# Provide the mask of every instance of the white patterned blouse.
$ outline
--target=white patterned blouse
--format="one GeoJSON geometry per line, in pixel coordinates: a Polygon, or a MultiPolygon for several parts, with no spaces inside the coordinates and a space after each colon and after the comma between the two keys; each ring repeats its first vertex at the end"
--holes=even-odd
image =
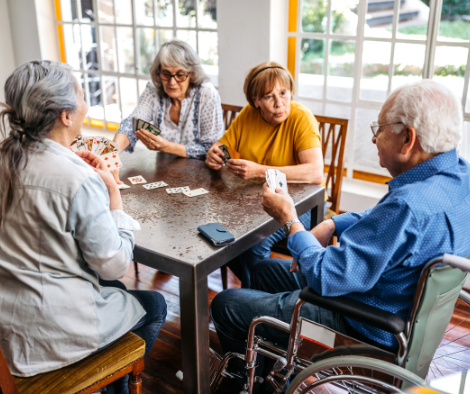
{"type": "Polygon", "coordinates": [[[212,144],[222,137],[224,132],[223,119],[220,96],[215,88],[210,82],[206,82],[192,89],[189,94],[182,102],[178,126],[172,122],[169,116],[169,112],[171,105],[171,99],[167,96],[159,96],[151,80],[141,95],[137,106],[131,114],[121,122],[118,133],[126,134],[130,143],[126,151],[133,153],[137,138],[132,128],[132,117],[136,117],[153,124],[161,130],[161,136],[168,141],[185,145],[188,158],[203,159],[212,144]]]}

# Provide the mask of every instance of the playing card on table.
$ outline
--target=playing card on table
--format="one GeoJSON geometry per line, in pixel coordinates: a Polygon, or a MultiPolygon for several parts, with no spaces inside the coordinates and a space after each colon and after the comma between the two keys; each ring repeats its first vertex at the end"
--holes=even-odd
{"type": "Polygon", "coordinates": [[[172,188],[166,189],[166,192],[169,194],[173,194],[186,192],[190,192],[190,189],[187,185],[186,187],[172,188]]]}
{"type": "Polygon", "coordinates": [[[189,197],[193,197],[198,196],[209,193],[210,192],[202,188],[200,188],[198,189],[193,190],[186,192],[184,192],[182,193],[189,197]]]}
{"type": "Polygon", "coordinates": [[[135,176],[133,177],[129,177],[128,180],[133,184],[147,183],[147,181],[141,176],[135,176]]]}
{"type": "Polygon", "coordinates": [[[142,186],[148,190],[150,190],[167,186],[169,185],[162,181],[158,182],[150,183],[142,186]]]}
{"type": "Polygon", "coordinates": [[[110,170],[114,170],[114,169],[122,167],[122,164],[119,156],[116,151],[116,153],[112,153],[105,155],[100,156],[104,161],[106,165],[106,167],[110,170]]]}
{"type": "Polygon", "coordinates": [[[118,184],[118,188],[121,189],[126,189],[132,187],[128,185],[123,183],[124,184],[118,184]]]}

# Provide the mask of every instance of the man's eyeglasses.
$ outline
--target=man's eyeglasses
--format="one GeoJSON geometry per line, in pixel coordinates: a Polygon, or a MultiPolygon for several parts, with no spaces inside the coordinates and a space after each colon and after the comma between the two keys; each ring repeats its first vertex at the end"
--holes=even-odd
{"type": "Polygon", "coordinates": [[[160,73],[159,71],[160,78],[165,81],[169,81],[174,77],[176,82],[183,82],[188,78],[189,74],[180,73],[174,74],[169,73],[171,72],[165,71],[161,71],[160,73]]]}
{"type": "Polygon", "coordinates": [[[374,137],[377,137],[377,135],[379,132],[381,127],[389,125],[402,124],[403,124],[403,122],[399,122],[387,124],[384,124],[380,125],[377,121],[373,121],[370,125],[374,137]]]}

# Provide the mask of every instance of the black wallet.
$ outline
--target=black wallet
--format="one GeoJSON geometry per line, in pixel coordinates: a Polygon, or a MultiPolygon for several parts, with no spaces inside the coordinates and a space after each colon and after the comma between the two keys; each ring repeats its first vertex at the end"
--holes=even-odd
{"type": "Polygon", "coordinates": [[[208,239],[216,246],[223,246],[232,243],[235,239],[234,235],[218,223],[212,223],[204,225],[197,227],[198,231],[208,239]]]}

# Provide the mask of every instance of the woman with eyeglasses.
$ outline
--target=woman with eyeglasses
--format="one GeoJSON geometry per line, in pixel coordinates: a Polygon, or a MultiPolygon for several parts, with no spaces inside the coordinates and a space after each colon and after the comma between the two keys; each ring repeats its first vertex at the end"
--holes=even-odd
{"type": "Polygon", "coordinates": [[[148,149],[169,153],[182,157],[192,158],[204,160],[207,152],[213,143],[222,137],[224,130],[220,96],[201,66],[198,56],[190,45],[180,40],[175,39],[162,45],[150,69],[151,80],[140,97],[138,105],[130,115],[122,121],[119,129],[114,139],[122,150],[133,152],[137,139],[141,140],[148,149]],[[136,131],[132,130],[132,116],[153,124],[162,131],[158,137],[143,129],[136,131]]]}

